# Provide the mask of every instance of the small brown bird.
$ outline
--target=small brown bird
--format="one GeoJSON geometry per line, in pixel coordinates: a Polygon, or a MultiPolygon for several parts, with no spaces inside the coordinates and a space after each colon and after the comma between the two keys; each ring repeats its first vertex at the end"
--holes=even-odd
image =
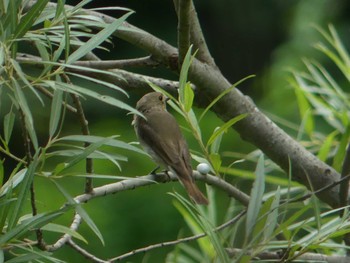
{"type": "Polygon", "coordinates": [[[207,205],[208,201],[197,187],[194,182],[191,164],[191,158],[187,144],[174,117],[166,111],[166,102],[167,98],[161,93],[157,92],[152,92],[145,95],[137,102],[136,109],[146,117],[145,119],[137,115],[134,116],[134,125],[135,131],[140,142],[145,151],[150,155],[157,164],[164,166],[173,173],[175,173],[191,198],[195,203],[200,204],[207,205]]]}

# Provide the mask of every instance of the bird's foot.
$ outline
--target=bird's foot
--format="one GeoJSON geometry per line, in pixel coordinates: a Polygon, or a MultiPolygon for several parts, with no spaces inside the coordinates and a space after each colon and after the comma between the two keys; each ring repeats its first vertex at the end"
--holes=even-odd
{"type": "Polygon", "coordinates": [[[156,168],[152,170],[149,174],[154,175],[156,176],[157,174],[158,169],[159,171],[160,166],[157,166],[156,168]]]}

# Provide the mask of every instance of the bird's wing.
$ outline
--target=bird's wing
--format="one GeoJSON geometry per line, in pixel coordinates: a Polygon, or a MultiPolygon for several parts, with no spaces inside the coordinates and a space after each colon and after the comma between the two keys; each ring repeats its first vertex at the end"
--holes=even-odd
{"type": "Polygon", "coordinates": [[[174,117],[169,113],[165,111],[163,112],[150,113],[146,116],[147,120],[140,119],[139,125],[141,126],[138,132],[141,140],[150,147],[159,158],[161,158],[163,163],[170,166],[175,167],[181,163],[184,159],[183,156],[183,152],[186,152],[187,146],[186,142],[184,140],[179,127],[174,117]],[[182,149],[183,142],[185,143],[186,149],[182,149]]]}

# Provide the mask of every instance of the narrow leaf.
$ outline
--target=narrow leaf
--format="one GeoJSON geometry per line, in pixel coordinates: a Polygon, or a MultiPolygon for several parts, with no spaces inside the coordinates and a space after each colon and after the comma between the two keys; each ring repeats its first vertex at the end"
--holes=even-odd
{"type": "Polygon", "coordinates": [[[78,86],[70,84],[71,85],[60,82],[56,82],[56,84],[57,88],[61,88],[62,90],[75,93],[76,92],[93,98],[103,102],[122,109],[127,110],[132,113],[135,114],[139,115],[140,114],[136,109],[121,101],[112,97],[106,95],[102,95],[94,91],[78,86]]]}
{"type": "Polygon", "coordinates": [[[199,123],[205,115],[221,98],[227,94],[237,86],[246,80],[250,78],[255,77],[255,75],[250,75],[246,77],[235,83],[229,88],[224,91],[213,100],[207,107],[203,112],[199,118],[199,123]]]}
{"type": "Polygon", "coordinates": [[[63,95],[63,91],[58,89],[57,88],[54,92],[51,107],[50,117],[49,128],[49,134],[51,138],[52,138],[56,131],[60,120],[62,109],[63,95]]]}
{"type": "Polygon", "coordinates": [[[46,224],[54,219],[55,219],[63,214],[63,212],[59,210],[54,212],[39,214],[31,217],[27,219],[22,221],[13,228],[12,228],[3,235],[0,236],[0,245],[10,241],[15,238],[19,238],[23,236],[24,235],[28,235],[32,228],[39,227],[46,224]]]}
{"type": "Polygon", "coordinates": [[[194,98],[194,93],[192,89],[191,85],[188,81],[185,86],[184,93],[184,108],[186,112],[189,112],[191,110],[194,98]]]}
{"type": "Polygon", "coordinates": [[[17,27],[16,28],[14,35],[14,39],[16,39],[20,38],[25,35],[26,32],[31,28],[35,21],[39,16],[49,1],[50,0],[40,0],[35,3],[32,7],[21,20],[17,27]]]}
{"type": "Polygon", "coordinates": [[[77,232],[73,230],[68,227],[61,225],[60,225],[53,223],[49,223],[41,228],[42,230],[47,231],[60,233],[64,234],[68,234],[73,237],[78,239],[86,243],[88,243],[86,239],[81,235],[77,232]]]}
{"type": "MultiPolygon", "coordinates": [[[[125,149],[143,154],[146,154],[142,150],[134,146],[122,141],[114,139],[114,137],[110,137],[109,140],[105,141],[104,140],[104,144],[110,146],[125,149]]],[[[95,143],[105,139],[104,137],[95,136],[79,135],[69,135],[71,136],[66,136],[59,139],[59,140],[74,141],[82,142],[95,143]]]]}
{"type": "Polygon", "coordinates": [[[334,158],[332,167],[338,171],[341,171],[343,161],[345,157],[346,149],[347,146],[349,141],[350,133],[350,127],[349,125],[344,133],[345,134],[342,134],[340,142],[338,147],[337,152],[334,158]]]}
{"type": "Polygon", "coordinates": [[[251,198],[248,206],[246,224],[246,235],[249,236],[253,230],[257,220],[260,210],[262,203],[262,199],[265,187],[265,179],[264,162],[264,158],[262,154],[259,158],[255,172],[256,178],[251,191],[251,198]]]}
{"type": "Polygon", "coordinates": [[[25,176],[27,172],[27,168],[24,168],[11,177],[0,189],[0,197],[1,197],[7,194],[7,192],[12,190],[14,188],[19,184],[21,183],[25,176]]]}
{"type": "Polygon", "coordinates": [[[192,55],[191,57],[192,51],[192,45],[191,45],[188,50],[185,57],[181,68],[179,82],[179,100],[184,106],[185,102],[185,88],[187,81],[188,71],[190,67],[192,60],[192,55]]]}
{"type": "Polygon", "coordinates": [[[67,62],[69,64],[73,63],[83,57],[97,47],[103,42],[121,26],[122,24],[133,12],[132,11],[123,15],[121,18],[117,19],[112,23],[108,25],[102,30],[94,36],[82,46],[80,47],[75,51],[68,57],[67,62]]]}
{"type": "Polygon", "coordinates": [[[8,227],[8,231],[15,227],[21,214],[23,208],[26,202],[27,194],[28,196],[30,186],[33,180],[36,169],[39,162],[38,155],[39,157],[39,151],[37,151],[33,158],[33,159],[26,172],[20,186],[18,193],[18,197],[13,210],[12,210],[10,215],[9,218],[8,227]]]}
{"type": "Polygon", "coordinates": [[[4,120],[4,137],[7,144],[9,143],[11,136],[14,124],[15,119],[15,115],[11,110],[9,113],[5,115],[4,120]]]}
{"type": "Polygon", "coordinates": [[[265,226],[264,233],[264,239],[267,240],[271,239],[275,237],[273,234],[274,230],[277,225],[278,221],[278,208],[280,204],[280,188],[279,185],[273,197],[273,201],[271,205],[269,213],[267,217],[267,225],[265,226]]]}
{"type": "Polygon", "coordinates": [[[238,116],[233,118],[228,121],[218,129],[216,129],[209,139],[207,143],[207,147],[208,147],[215,141],[217,137],[222,135],[222,133],[227,131],[228,127],[229,128],[236,123],[247,116],[247,114],[242,114],[238,116]]]}
{"type": "Polygon", "coordinates": [[[58,172],[62,173],[68,169],[75,165],[81,161],[87,158],[88,158],[88,156],[100,147],[108,142],[112,138],[104,138],[100,140],[94,143],[93,143],[84,149],[81,154],[78,155],[71,159],[69,163],[60,171],[58,172]]]}
{"type": "Polygon", "coordinates": [[[17,81],[13,78],[11,78],[14,87],[15,95],[15,96],[23,113],[25,117],[25,122],[27,130],[32,142],[35,149],[38,149],[38,143],[36,135],[34,128],[34,124],[31,112],[29,107],[28,106],[27,101],[17,81]]]}
{"type": "Polygon", "coordinates": [[[336,130],[335,130],[326,137],[321,147],[320,148],[318,153],[317,156],[321,161],[326,161],[328,157],[333,143],[336,135],[337,135],[340,133],[336,130]]]}
{"type": "Polygon", "coordinates": [[[99,239],[104,246],[104,241],[103,237],[101,233],[93,221],[87,213],[80,204],[77,204],[77,203],[69,193],[59,184],[54,180],[51,180],[65,197],[70,205],[75,205],[75,209],[76,211],[82,218],[99,239]]]}

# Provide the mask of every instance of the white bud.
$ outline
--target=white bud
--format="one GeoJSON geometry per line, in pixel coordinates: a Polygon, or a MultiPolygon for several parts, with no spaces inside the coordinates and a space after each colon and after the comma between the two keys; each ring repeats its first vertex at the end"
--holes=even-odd
{"type": "Polygon", "coordinates": [[[206,163],[201,163],[197,165],[197,171],[200,173],[205,175],[209,173],[210,171],[210,166],[206,163]]]}

